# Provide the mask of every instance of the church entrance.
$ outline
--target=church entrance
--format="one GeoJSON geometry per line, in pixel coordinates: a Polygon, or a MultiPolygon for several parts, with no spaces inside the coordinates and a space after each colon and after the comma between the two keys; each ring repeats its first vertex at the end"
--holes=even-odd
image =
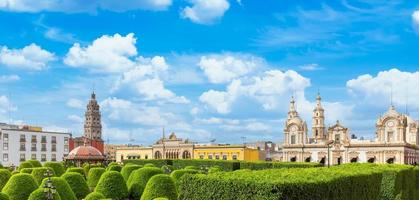
{"type": "Polygon", "coordinates": [[[387,159],[386,163],[387,162],[389,164],[393,164],[395,159],[393,158],[395,157],[387,159]]]}
{"type": "Polygon", "coordinates": [[[296,156],[295,156],[291,158],[290,161],[292,162],[296,162],[296,156]]]}

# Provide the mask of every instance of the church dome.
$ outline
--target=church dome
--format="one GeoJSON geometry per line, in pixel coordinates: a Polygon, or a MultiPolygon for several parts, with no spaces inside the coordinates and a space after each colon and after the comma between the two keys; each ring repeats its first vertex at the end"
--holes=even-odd
{"type": "Polygon", "coordinates": [[[103,160],[105,159],[101,152],[97,149],[95,147],[89,146],[80,146],[74,149],[68,154],[67,159],[72,160],[103,160]]]}
{"type": "Polygon", "coordinates": [[[177,138],[176,134],[175,134],[173,131],[169,137],[170,140],[176,140],[177,138]]]}

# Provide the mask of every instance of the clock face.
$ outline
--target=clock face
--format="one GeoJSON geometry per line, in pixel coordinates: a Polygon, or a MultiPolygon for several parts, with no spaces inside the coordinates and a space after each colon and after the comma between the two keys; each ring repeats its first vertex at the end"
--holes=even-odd
{"type": "Polygon", "coordinates": [[[388,123],[387,121],[387,126],[389,127],[393,127],[394,126],[394,122],[393,121],[389,121],[388,123]]]}
{"type": "Polygon", "coordinates": [[[297,127],[296,126],[292,126],[291,128],[291,132],[292,130],[293,132],[297,130],[297,127]]]}

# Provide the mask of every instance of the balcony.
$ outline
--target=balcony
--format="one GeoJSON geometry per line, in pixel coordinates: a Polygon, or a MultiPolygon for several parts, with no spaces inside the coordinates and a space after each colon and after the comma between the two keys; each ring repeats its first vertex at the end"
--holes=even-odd
{"type": "Polygon", "coordinates": [[[26,142],[26,139],[24,138],[20,138],[20,142],[26,142]]]}
{"type": "Polygon", "coordinates": [[[31,139],[32,144],[33,143],[37,143],[37,139],[35,138],[36,139],[31,139]]]}
{"type": "Polygon", "coordinates": [[[46,138],[42,138],[41,141],[41,143],[47,143],[46,138]]]}
{"type": "Polygon", "coordinates": [[[52,140],[51,141],[52,144],[56,144],[56,139],[54,139],[52,140]]]}
{"type": "Polygon", "coordinates": [[[42,147],[41,150],[42,152],[46,152],[46,147],[42,147]]]}
{"type": "Polygon", "coordinates": [[[26,151],[26,149],[23,145],[23,148],[21,145],[20,150],[21,151],[26,151]]]}
{"type": "Polygon", "coordinates": [[[37,151],[37,148],[36,147],[32,147],[31,150],[32,151],[37,151]]]}

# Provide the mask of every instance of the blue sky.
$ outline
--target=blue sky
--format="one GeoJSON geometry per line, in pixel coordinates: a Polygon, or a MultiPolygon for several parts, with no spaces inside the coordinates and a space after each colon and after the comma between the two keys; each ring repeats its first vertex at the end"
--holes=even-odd
{"type": "Polygon", "coordinates": [[[44,0],[40,2],[31,0],[0,0],[0,121],[7,122],[40,125],[49,130],[71,131],[76,136],[81,135],[85,105],[94,87],[102,107],[104,138],[113,143],[126,143],[131,136],[139,144],[150,144],[160,137],[162,128],[198,142],[206,142],[216,138],[218,142],[241,143],[244,136],[246,141],[266,140],[281,141],[283,136],[283,126],[291,95],[296,96],[298,112],[310,125],[316,92],[320,90],[326,111],[326,123],[331,126],[338,119],[359,137],[373,138],[376,118],[388,109],[392,90],[394,104],[400,112],[408,112],[414,119],[419,119],[419,54],[419,2],[411,1],[287,1],[267,0],[263,2],[246,0],[188,0],[96,1],[44,0]]]}

